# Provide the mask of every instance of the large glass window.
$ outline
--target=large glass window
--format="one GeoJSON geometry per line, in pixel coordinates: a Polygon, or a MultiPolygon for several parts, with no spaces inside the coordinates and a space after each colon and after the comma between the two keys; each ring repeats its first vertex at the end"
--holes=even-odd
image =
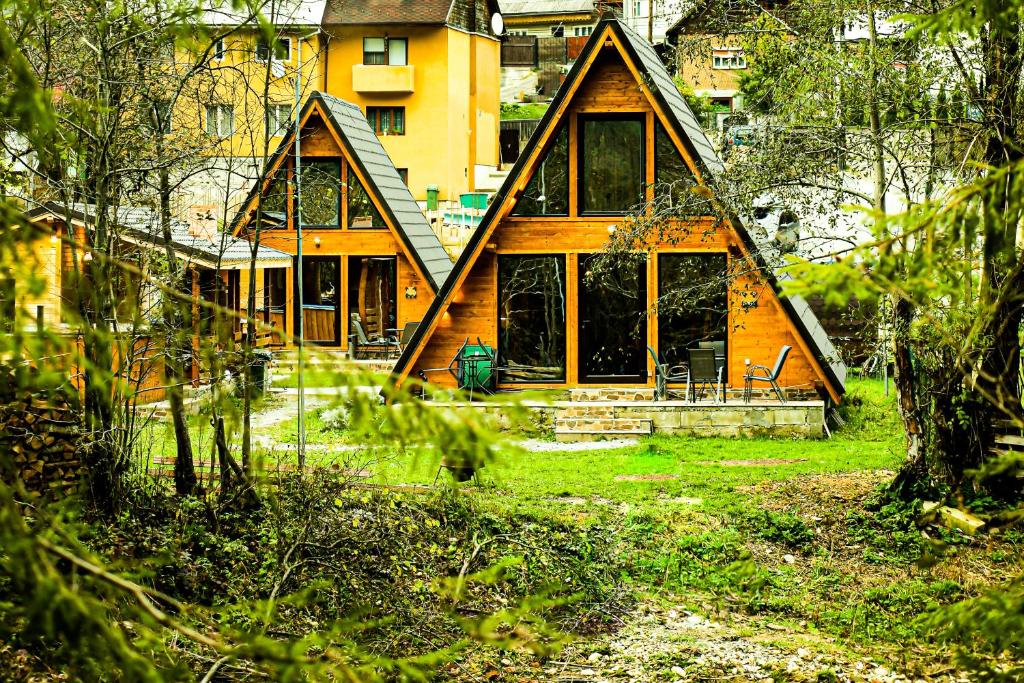
{"type": "Polygon", "coordinates": [[[0,277],[0,332],[13,332],[16,313],[15,294],[15,279],[8,277],[0,277]]]}
{"type": "Polygon", "coordinates": [[[288,172],[286,167],[282,166],[267,185],[261,201],[261,210],[264,226],[275,225],[286,225],[288,216],[288,184],[287,180],[288,172]]]}
{"type": "Polygon", "coordinates": [[[641,254],[631,255],[579,255],[579,373],[581,382],[639,382],[646,380],[646,338],[647,285],[646,258],[641,254]]]}
{"type": "MultiPolygon", "coordinates": [[[[397,326],[397,261],[395,257],[377,256],[351,256],[348,262],[348,320],[352,321],[356,315],[365,333],[371,339],[395,335],[397,326]]],[[[350,328],[349,335],[354,334],[355,330],[350,328]]]]}
{"type": "Polygon", "coordinates": [[[363,41],[363,65],[382,65],[403,66],[408,64],[408,38],[366,37],[363,41]]]}
{"type": "Polygon", "coordinates": [[[644,121],[642,117],[599,117],[581,116],[580,120],[581,128],[580,148],[579,209],[581,213],[627,213],[642,201],[645,182],[644,147],[644,121]]]}
{"type": "Polygon", "coordinates": [[[287,297],[287,269],[283,268],[264,269],[264,322],[273,328],[272,337],[272,344],[285,344],[287,333],[286,315],[287,297]]]}
{"type": "Polygon", "coordinates": [[[501,255],[498,260],[499,360],[502,369],[500,381],[511,382],[561,382],[565,380],[566,354],[566,290],[565,257],[560,255],[524,256],[501,255]]]}
{"type": "Polygon", "coordinates": [[[303,160],[301,168],[301,200],[300,213],[303,226],[330,227],[340,227],[340,213],[341,191],[340,184],[341,166],[339,160],[321,160],[303,160]]]}
{"type": "Polygon", "coordinates": [[[655,197],[668,197],[668,207],[681,207],[692,196],[689,190],[693,185],[693,177],[689,168],[673,142],[660,122],[656,124],[655,145],[655,197]]]}
{"type": "Polygon", "coordinates": [[[386,228],[384,220],[369,196],[366,190],[351,167],[349,167],[347,175],[347,207],[348,227],[356,229],[365,228],[386,228]]]}
{"type": "Polygon", "coordinates": [[[516,204],[511,213],[518,216],[555,215],[568,215],[568,138],[567,127],[563,126],[560,132],[556,134],[549,149],[516,204]]]}
{"type": "Polygon", "coordinates": [[[718,362],[725,366],[728,328],[728,287],[727,256],[723,253],[663,254],[658,255],[658,349],[663,361],[671,365],[685,363],[687,359],[686,350],[690,348],[714,348],[718,362]]]}

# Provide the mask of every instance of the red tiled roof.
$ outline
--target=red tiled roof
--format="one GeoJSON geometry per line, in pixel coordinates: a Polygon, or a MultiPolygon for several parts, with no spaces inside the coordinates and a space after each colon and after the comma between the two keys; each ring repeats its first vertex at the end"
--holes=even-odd
{"type": "Polygon", "coordinates": [[[323,23],[328,25],[377,24],[445,24],[450,12],[453,0],[328,0],[324,14],[323,23]]]}

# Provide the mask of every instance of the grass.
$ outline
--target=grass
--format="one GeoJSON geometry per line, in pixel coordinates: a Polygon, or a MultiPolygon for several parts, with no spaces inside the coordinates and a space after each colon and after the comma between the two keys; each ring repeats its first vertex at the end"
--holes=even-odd
{"type": "Polygon", "coordinates": [[[527,103],[523,104],[513,103],[505,103],[501,105],[500,116],[502,120],[527,119],[541,119],[549,107],[549,103],[527,103]]]}

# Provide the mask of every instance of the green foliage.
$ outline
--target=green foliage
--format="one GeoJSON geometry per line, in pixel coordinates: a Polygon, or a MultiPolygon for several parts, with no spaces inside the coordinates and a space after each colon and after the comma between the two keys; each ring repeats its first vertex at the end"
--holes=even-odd
{"type": "Polygon", "coordinates": [[[711,102],[709,97],[705,95],[697,95],[692,86],[684,80],[679,75],[673,76],[673,82],[678,90],[683,96],[688,106],[700,122],[705,123],[708,121],[708,117],[712,110],[711,102]]]}
{"type": "Polygon", "coordinates": [[[500,119],[505,120],[536,119],[541,119],[549,107],[548,103],[503,103],[500,104],[500,119]]]}
{"type": "Polygon", "coordinates": [[[801,518],[793,514],[776,512],[760,508],[740,513],[740,520],[743,526],[751,530],[755,536],[764,540],[778,543],[796,550],[809,550],[815,539],[814,533],[801,518]]]}

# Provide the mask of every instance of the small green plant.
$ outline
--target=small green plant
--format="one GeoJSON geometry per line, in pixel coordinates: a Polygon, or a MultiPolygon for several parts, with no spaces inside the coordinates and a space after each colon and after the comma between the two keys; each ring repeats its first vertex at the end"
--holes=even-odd
{"type": "Polygon", "coordinates": [[[795,514],[775,512],[759,508],[743,514],[741,518],[743,525],[749,529],[759,538],[768,541],[782,544],[792,549],[801,550],[807,548],[814,540],[815,536],[813,531],[795,514]]]}

